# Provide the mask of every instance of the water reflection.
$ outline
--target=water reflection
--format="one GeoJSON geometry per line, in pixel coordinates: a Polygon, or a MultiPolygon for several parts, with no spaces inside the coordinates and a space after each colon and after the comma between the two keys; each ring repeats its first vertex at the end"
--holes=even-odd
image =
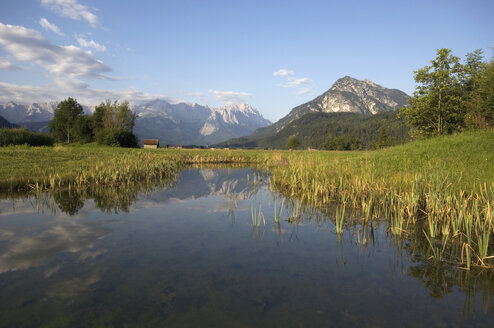
{"type": "MultiPolygon", "coordinates": [[[[25,229],[17,227],[2,227],[0,231],[0,240],[7,246],[3,247],[0,257],[0,273],[11,271],[22,270],[41,265],[58,253],[63,252],[77,253],[93,247],[95,241],[107,234],[110,230],[104,226],[111,221],[106,220],[96,221],[89,221],[69,220],[63,214],[41,225],[32,225],[25,229]]],[[[87,256],[82,253],[81,256],[87,256]]]]}
{"type": "Polygon", "coordinates": [[[132,205],[136,203],[140,195],[147,194],[149,203],[163,203],[170,199],[177,199],[182,200],[193,199],[215,195],[220,195],[232,200],[228,207],[233,218],[237,200],[247,200],[256,192],[256,188],[249,181],[249,172],[252,176],[260,176],[264,173],[260,171],[226,169],[227,174],[216,169],[184,169],[177,179],[173,178],[157,183],[144,182],[129,186],[123,186],[118,188],[100,187],[96,186],[78,189],[69,188],[53,191],[29,197],[30,201],[35,203],[34,207],[39,211],[48,210],[52,211],[57,209],[71,216],[76,215],[83,207],[86,201],[93,200],[97,208],[106,213],[129,212],[132,205]],[[180,182],[180,188],[176,187],[180,182]]]}
{"type": "Polygon", "coordinates": [[[59,326],[122,326],[126,325],[163,326],[333,326],[392,327],[397,325],[414,326],[489,326],[494,323],[493,308],[494,277],[491,271],[463,271],[449,264],[427,261],[427,251],[417,234],[405,238],[393,236],[383,224],[349,219],[343,235],[335,234],[335,207],[319,211],[270,190],[267,177],[262,172],[248,169],[186,169],[175,179],[160,185],[140,185],[117,190],[105,188],[78,190],[68,189],[40,195],[0,201],[0,327],[59,326]],[[261,210],[266,223],[253,224],[252,209],[261,210]]]}

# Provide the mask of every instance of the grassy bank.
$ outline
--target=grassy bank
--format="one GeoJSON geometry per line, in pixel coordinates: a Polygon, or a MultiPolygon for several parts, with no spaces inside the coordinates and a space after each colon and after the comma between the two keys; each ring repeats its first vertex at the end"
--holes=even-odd
{"type": "MultiPolygon", "coordinates": [[[[322,209],[338,203],[340,214],[346,208],[359,210],[346,224],[365,225],[372,221],[386,219],[391,234],[411,241],[410,247],[422,248],[415,251],[438,261],[449,261],[469,268],[473,265],[492,267],[494,263],[492,256],[494,249],[494,131],[480,131],[419,141],[373,152],[265,151],[217,150],[151,150],[114,148],[89,145],[65,147],[49,147],[31,148],[23,146],[0,148],[0,190],[7,192],[18,190],[31,190],[35,191],[66,186],[128,186],[136,183],[163,179],[174,175],[187,164],[236,163],[248,165],[259,165],[270,170],[272,174],[271,183],[277,190],[322,209]]],[[[340,217],[339,224],[345,224],[340,217]]]]}
{"type": "Polygon", "coordinates": [[[40,190],[68,186],[106,185],[113,186],[135,183],[136,182],[164,178],[175,174],[186,165],[191,164],[235,163],[252,164],[266,164],[269,158],[269,154],[250,151],[229,151],[219,150],[215,151],[201,150],[151,150],[98,146],[94,144],[72,146],[40,147],[15,146],[11,147],[0,147],[0,191],[7,192],[26,190],[40,190]]]}
{"type": "Polygon", "coordinates": [[[426,247],[416,251],[436,260],[458,263],[468,269],[473,265],[493,268],[494,202],[494,131],[482,131],[424,140],[373,152],[355,152],[347,155],[340,153],[299,153],[278,155],[278,164],[272,167],[272,181],[279,190],[320,208],[325,208],[335,201],[342,207],[361,209],[358,217],[351,223],[364,225],[375,219],[386,218],[390,233],[397,236],[402,236],[411,241],[410,247],[426,247]]]}

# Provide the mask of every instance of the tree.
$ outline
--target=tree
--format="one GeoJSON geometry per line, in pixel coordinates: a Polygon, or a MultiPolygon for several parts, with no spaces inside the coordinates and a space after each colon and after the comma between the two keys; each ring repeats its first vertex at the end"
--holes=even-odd
{"type": "MultiPolygon", "coordinates": [[[[460,131],[464,124],[464,117],[465,105],[463,99],[463,84],[465,76],[464,66],[460,64],[458,57],[452,55],[452,50],[443,48],[438,50],[436,58],[431,61],[431,65],[414,72],[414,78],[418,85],[412,97],[409,101],[410,106],[402,108],[400,113],[415,130],[420,135],[438,135],[460,131]]],[[[476,59],[472,56],[473,61],[471,65],[474,65],[476,59]]]]}
{"type": "Polygon", "coordinates": [[[125,131],[132,132],[137,116],[130,108],[129,103],[125,101],[119,104],[116,99],[113,103],[109,100],[107,100],[106,103],[102,103],[95,108],[94,118],[95,122],[94,123],[96,128],[114,128],[121,129],[125,131]]]}
{"type": "Polygon", "coordinates": [[[83,107],[74,99],[70,97],[59,103],[54,113],[54,116],[49,125],[52,134],[56,140],[61,142],[65,141],[68,143],[75,141],[80,137],[80,125],[83,121],[83,107]]]}
{"type": "Polygon", "coordinates": [[[293,136],[288,137],[287,142],[287,147],[292,150],[298,148],[300,146],[300,142],[295,135],[291,135],[293,136]]]}
{"type": "Polygon", "coordinates": [[[95,134],[95,138],[98,143],[103,145],[124,147],[133,148],[138,147],[138,140],[136,136],[131,132],[116,128],[105,128],[98,130],[95,134]]]}
{"type": "Polygon", "coordinates": [[[324,144],[323,143],[323,148],[327,150],[357,150],[362,148],[362,143],[358,138],[354,136],[349,136],[348,134],[344,134],[338,137],[333,137],[332,135],[328,135],[324,144]]]}
{"type": "Polygon", "coordinates": [[[471,91],[468,95],[467,100],[467,111],[465,119],[467,127],[474,128],[485,128],[494,126],[494,61],[490,61],[489,63],[482,65],[480,69],[472,76],[471,83],[471,91]]]}
{"type": "Polygon", "coordinates": [[[378,137],[377,138],[375,142],[375,148],[380,149],[378,148],[383,148],[387,147],[392,146],[395,142],[394,138],[390,137],[388,134],[386,127],[384,127],[384,126],[380,128],[378,137]]]}

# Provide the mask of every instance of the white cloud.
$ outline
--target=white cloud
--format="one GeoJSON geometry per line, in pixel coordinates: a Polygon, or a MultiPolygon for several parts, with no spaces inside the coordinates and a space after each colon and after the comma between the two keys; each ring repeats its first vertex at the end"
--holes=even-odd
{"type": "Polygon", "coordinates": [[[248,93],[244,92],[224,91],[212,90],[208,90],[209,93],[213,94],[216,98],[229,103],[241,103],[245,102],[244,98],[248,98],[252,97],[252,95],[248,93]]]}
{"type": "Polygon", "coordinates": [[[300,89],[295,93],[298,95],[307,95],[312,96],[310,95],[315,95],[315,91],[314,89],[305,87],[306,88],[302,88],[300,89]]]}
{"type": "Polygon", "coordinates": [[[65,36],[64,35],[56,25],[49,22],[46,18],[42,17],[39,22],[40,25],[45,29],[50,30],[55,33],[61,36],[65,36]]]}
{"type": "Polygon", "coordinates": [[[18,61],[33,62],[45,69],[47,73],[53,77],[65,77],[74,78],[87,77],[100,79],[113,80],[117,78],[104,75],[104,73],[111,71],[111,68],[92,55],[90,51],[85,51],[73,45],[65,46],[58,46],[51,43],[47,40],[37,31],[20,26],[7,25],[0,23],[0,46],[3,46],[3,50],[7,53],[14,59],[18,61]]]}
{"type": "Polygon", "coordinates": [[[91,88],[88,84],[79,79],[84,78],[92,78],[108,80],[115,80],[120,79],[103,74],[112,71],[110,67],[97,58],[89,51],[85,51],[78,47],[72,45],[66,46],[58,46],[49,42],[37,31],[20,26],[7,25],[0,23],[0,49],[7,54],[8,58],[0,57],[0,69],[13,69],[18,68],[9,61],[33,63],[39,66],[51,81],[43,86],[27,85],[22,85],[0,82],[0,103],[11,101],[19,103],[26,103],[50,101],[60,101],[70,96],[75,98],[83,104],[92,105],[99,103],[107,99],[127,100],[134,103],[163,97],[163,95],[144,93],[132,88],[121,90],[108,90],[91,88]]]}
{"type": "Polygon", "coordinates": [[[46,7],[55,12],[63,16],[68,17],[74,20],[84,20],[88,22],[91,26],[95,27],[98,23],[98,17],[94,14],[88,10],[87,6],[79,4],[76,0],[41,0],[41,4],[46,7]]]}
{"type": "Polygon", "coordinates": [[[13,64],[8,60],[5,58],[0,58],[0,70],[5,70],[12,71],[21,69],[21,68],[13,64]]]}
{"type": "Polygon", "coordinates": [[[0,82],[0,103],[5,103],[9,101],[13,101],[20,104],[39,102],[56,101],[60,101],[70,96],[76,99],[82,104],[90,106],[97,104],[108,99],[127,100],[132,103],[135,103],[152,100],[158,98],[165,98],[164,95],[144,93],[132,88],[121,90],[107,90],[90,88],[87,84],[74,80],[63,80],[61,79],[47,85],[41,86],[22,85],[0,82]]]}
{"type": "Polygon", "coordinates": [[[88,40],[90,41],[85,40],[84,38],[80,36],[76,36],[76,39],[80,46],[86,48],[92,48],[96,50],[97,51],[104,52],[107,50],[105,46],[98,43],[93,40],[88,40]]]}
{"type": "Polygon", "coordinates": [[[285,88],[289,88],[297,86],[311,82],[312,81],[308,78],[288,78],[286,83],[283,85],[285,88]]]}
{"type": "Polygon", "coordinates": [[[315,92],[312,80],[306,77],[300,78],[296,78],[294,75],[294,71],[285,69],[280,69],[272,74],[277,77],[282,77],[285,82],[282,84],[280,84],[282,87],[287,88],[299,87],[303,85],[312,84],[312,87],[297,88],[296,95],[313,95],[315,92]]]}
{"type": "Polygon", "coordinates": [[[201,98],[205,96],[206,95],[202,92],[191,92],[187,94],[188,96],[201,98]]]}
{"type": "Polygon", "coordinates": [[[279,76],[281,77],[290,76],[294,75],[294,71],[285,69],[279,69],[278,71],[274,72],[273,71],[273,76],[279,76]]]}

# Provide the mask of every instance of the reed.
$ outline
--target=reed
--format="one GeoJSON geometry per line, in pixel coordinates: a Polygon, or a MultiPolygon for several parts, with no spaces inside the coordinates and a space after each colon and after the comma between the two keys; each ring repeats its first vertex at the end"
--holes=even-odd
{"type": "Polygon", "coordinates": [[[264,215],[262,212],[262,209],[260,205],[259,209],[252,207],[251,205],[251,211],[252,225],[256,227],[260,227],[261,223],[261,220],[264,224],[265,227],[266,225],[266,223],[264,215]]]}
{"type": "Polygon", "coordinates": [[[345,206],[344,204],[342,205],[337,206],[335,214],[335,230],[337,234],[342,234],[343,232],[343,225],[345,217],[345,206]]]}
{"type": "Polygon", "coordinates": [[[279,224],[281,219],[284,203],[284,198],[282,198],[282,201],[278,212],[277,209],[276,202],[274,202],[274,222],[279,224]]]}
{"type": "MultiPolygon", "coordinates": [[[[299,219],[300,204],[307,204],[322,209],[338,204],[342,207],[360,209],[362,221],[386,220],[394,233],[418,243],[429,244],[424,236],[424,229],[430,241],[441,240],[442,260],[460,264],[468,269],[475,265],[491,269],[494,265],[493,256],[494,160],[494,130],[488,130],[422,140],[377,151],[335,152],[212,150],[158,150],[122,149],[89,145],[56,147],[0,147],[0,192],[7,193],[18,190],[37,192],[59,188],[78,188],[86,186],[115,187],[130,185],[144,181],[151,182],[173,176],[187,165],[221,164],[255,166],[269,170],[271,174],[271,186],[285,196],[298,199],[292,208],[291,219],[299,219]]],[[[254,176],[254,183],[258,184],[258,177],[254,176]]],[[[259,220],[256,212],[256,226],[259,220]]]]}

